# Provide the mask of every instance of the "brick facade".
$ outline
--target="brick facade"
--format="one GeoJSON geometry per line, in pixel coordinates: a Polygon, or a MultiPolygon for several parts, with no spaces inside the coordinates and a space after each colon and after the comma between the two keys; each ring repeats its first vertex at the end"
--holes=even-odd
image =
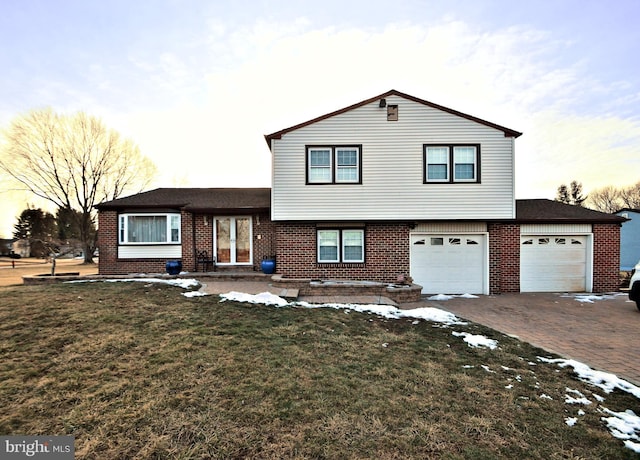
{"type": "Polygon", "coordinates": [[[611,292],[619,290],[620,278],[619,268],[620,254],[620,224],[593,224],[593,231],[594,264],[593,283],[593,292],[611,292]]]}
{"type": "MultiPolygon", "coordinates": [[[[166,271],[167,258],[118,259],[118,213],[114,211],[100,211],[99,216],[100,239],[98,244],[100,253],[99,262],[99,274],[163,273],[166,271]]],[[[182,266],[184,271],[196,271],[196,255],[198,251],[207,250],[209,255],[214,254],[213,233],[213,214],[194,214],[190,212],[181,211],[182,266]]],[[[253,270],[259,270],[263,257],[275,255],[275,234],[274,227],[268,212],[253,215],[253,270]]]]}
{"type": "Polygon", "coordinates": [[[368,280],[389,283],[396,282],[398,275],[409,275],[409,226],[404,223],[368,223],[365,228],[365,263],[317,263],[316,235],[317,225],[312,223],[286,223],[276,224],[277,272],[287,278],[368,280]]]}
{"type": "MultiPolygon", "coordinates": [[[[334,279],[394,283],[400,275],[410,275],[410,247],[409,242],[410,228],[407,223],[367,223],[365,227],[365,263],[317,263],[317,227],[316,223],[272,222],[268,212],[253,215],[253,270],[259,271],[261,261],[266,257],[276,256],[276,272],[286,278],[323,279],[334,279]]],[[[513,223],[489,223],[489,289],[491,294],[520,292],[520,226],[513,223]]],[[[114,211],[100,211],[99,216],[100,240],[99,274],[164,273],[167,260],[163,258],[143,259],[118,259],[118,213],[114,211]]],[[[620,228],[618,223],[593,225],[593,243],[594,251],[593,292],[607,292],[618,290],[619,274],[620,228]]],[[[206,250],[213,255],[213,214],[193,214],[185,211],[181,212],[182,223],[182,262],[184,271],[195,271],[196,251],[206,250]]]]}

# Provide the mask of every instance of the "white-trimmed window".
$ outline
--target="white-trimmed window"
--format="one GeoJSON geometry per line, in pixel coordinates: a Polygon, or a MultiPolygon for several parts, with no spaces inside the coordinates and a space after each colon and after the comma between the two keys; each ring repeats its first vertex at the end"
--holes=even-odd
{"type": "Polygon", "coordinates": [[[441,183],[480,182],[479,174],[480,156],[480,145],[424,145],[424,183],[441,183]]]}
{"type": "Polygon", "coordinates": [[[150,214],[135,213],[137,214],[121,214],[119,218],[119,244],[179,244],[181,241],[181,215],[176,213],[150,214]]]}
{"type": "Polygon", "coordinates": [[[306,146],[307,155],[306,159],[307,169],[306,178],[308,184],[357,184],[361,183],[361,146],[357,145],[351,146],[306,146]]]}
{"type": "Polygon", "coordinates": [[[308,148],[308,183],[332,183],[332,152],[330,148],[308,148]]]}
{"type": "Polygon", "coordinates": [[[364,230],[360,229],[323,229],[317,231],[317,259],[319,263],[360,263],[364,262],[364,230]]]}

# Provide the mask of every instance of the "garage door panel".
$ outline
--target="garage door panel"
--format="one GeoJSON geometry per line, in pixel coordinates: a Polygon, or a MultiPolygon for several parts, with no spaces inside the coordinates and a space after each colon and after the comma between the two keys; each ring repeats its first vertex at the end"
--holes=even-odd
{"type": "Polygon", "coordinates": [[[559,236],[542,235],[521,237],[520,283],[522,292],[575,291],[584,291],[586,287],[587,249],[587,237],[583,235],[579,236],[559,236]]]}
{"type": "Polygon", "coordinates": [[[484,292],[484,268],[485,264],[484,237],[480,235],[413,235],[411,240],[412,244],[411,253],[411,275],[416,283],[422,285],[424,293],[442,293],[455,294],[484,292]]]}

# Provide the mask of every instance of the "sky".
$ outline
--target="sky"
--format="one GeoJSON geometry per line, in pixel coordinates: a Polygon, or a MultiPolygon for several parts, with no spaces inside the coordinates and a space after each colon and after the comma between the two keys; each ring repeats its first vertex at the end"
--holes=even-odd
{"type": "MultiPolygon", "coordinates": [[[[263,136],[394,89],[524,133],[515,141],[516,171],[516,198],[554,198],[558,186],[576,180],[582,183],[584,192],[610,185],[620,188],[640,181],[640,33],[640,1],[545,0],[520,2],[498,0],[386,1],[182,0],[0,0],[0,134],[16,116],[47,106],[62,114],[84,111],[134,141],[160,170],[153,187],[267,187],[271,185],[270,153],[263,136]]],[[[0,237],[9,237],[20,211],[30,204],[41,206],[38,200],[0,187],[0,237]]]]}

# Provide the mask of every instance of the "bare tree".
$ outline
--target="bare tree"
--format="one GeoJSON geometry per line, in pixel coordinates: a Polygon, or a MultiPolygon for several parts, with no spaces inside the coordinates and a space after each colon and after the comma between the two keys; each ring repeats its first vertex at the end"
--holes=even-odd
{"type": "Polygon", "coordinates": [[[589,196],[587,202],[592,209],[607,213],[615,213],[624,207],[620,194],[620,190],[612,186],[606,186],[592,191],[589,196]]]}
{"type": "Polygon", "coordinates": [[[92,263],[97,241],[97,235],[94,229],[96,220],[94,205],[104,201],[115,199],[126,192],[136,193],[148,187],[157,170],[152,162],[141,154],[138,148],[131,140],[123,139],[116,131],[109,129],[98,119],[81,112],[71,115],[60,115],[48,109],[34,111],[14,119],[6,133],[6,139],[0,151],[0,168],[28,191],[52,203],[58,208],[74,210],[82,244],[86,263],[92,263]]]}
{"type": "Polygon", "coordinates": [[[621,189],[619,193],[621,199],[624,204],[623,208],[636,209],[640,209],[640,181],[634,185],[621,189]]]}

